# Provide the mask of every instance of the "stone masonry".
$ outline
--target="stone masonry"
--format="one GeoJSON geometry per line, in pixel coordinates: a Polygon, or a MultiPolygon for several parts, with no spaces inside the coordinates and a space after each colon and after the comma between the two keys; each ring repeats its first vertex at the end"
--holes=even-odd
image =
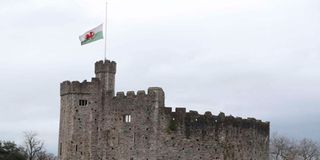
{"type": "Polygon", "coordinates": [[[202,115],[194,111],[187,112],[185,108],[176,108],[174,113],[170,107],[165,107],[165,97],[164,92],[161,88],[155,87],[148,88],[147,92],[143,91],[136,91],[120,92],[114,93],[115,84],[116,62],[107,60],[105,61],[99,61],[95,63],[95,76],[90,82],[66,81],[62,82],[60,88],[61,102],[60,119],[59,142],[59,160],[268,160],[269,140],[269,122],[263,122],[253,118],[243,119],[238,117],[226,116],[223,112],[218,115],[212,115],[210,111],[202,115]]]}

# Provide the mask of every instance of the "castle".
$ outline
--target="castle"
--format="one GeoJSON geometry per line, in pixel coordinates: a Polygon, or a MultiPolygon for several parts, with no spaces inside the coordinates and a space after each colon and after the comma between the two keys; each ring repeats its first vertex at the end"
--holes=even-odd
{"type": "Polygon", "coordinates": [[[113,61],[104,60],[95,63],[95,76],[90,82],[66,81],[62,82],[60,87],[61,103],[60,117],[59,146],[58,152],[59,160],[268,160],[269,140],[269,122],[264,122],[252,118],[244,119],[231,116],[226,116],[223,112],[218,115],[212,115],[210,111],[202,115],[194,111],[187,112],[185,108],[177,108],[173,112],[171,107],[165,107],[165,96],[164,92],[161,88],[155,87],[148,88],[147,92],[143,91],[132,91],[115,93],[115,85],[116,63],[113,61]]]}

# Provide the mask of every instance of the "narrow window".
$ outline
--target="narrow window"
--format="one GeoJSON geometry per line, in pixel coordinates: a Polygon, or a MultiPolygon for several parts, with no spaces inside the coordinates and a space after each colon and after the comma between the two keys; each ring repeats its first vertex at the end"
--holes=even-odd
{"type": "Polygon", "coordinates": [[[87,106],[88,102],[87,100],[79,100],[79,106],[87,106]]]}
{"type": "Polygon", "coordinates": [[[60,157],[62,153],[62,143],[60,143],[60,157]]]}
{"type": "Polygon", "coordinates": [[[124,119],[123,117],[124,122],[129,123],[131,122],[131,115],[124,115],[124,119]]]}

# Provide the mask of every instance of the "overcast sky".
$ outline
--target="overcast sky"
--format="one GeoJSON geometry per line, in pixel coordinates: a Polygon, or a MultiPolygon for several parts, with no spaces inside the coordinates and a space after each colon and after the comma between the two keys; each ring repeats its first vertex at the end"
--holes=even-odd
{"type": "MultiPolygon", "coordinates": [[[[201,114],[208,110],[216,114],[221,111],[229,115],[245,117],[253,117],[271,122],[271,132],[276,132],[295,138],[309,137],[320,142],[320,0],[171,0],[109,0],[108,9],[108,58],[117,61],[116,91],[145,90],[151,86],[158,86],[163,88],[166,94],[166,107],[185,107],[190,110],[198,110],[201,114]]],[[[80,46],[79,35],[103,22],[105,13],[105,0],[0,0],[0,7],[0,50],[0,69],[1,73],[0,94],[0,140],[14,140],[18,145],[22,143],[23,131],[34,130],[44,140],[49,151],[57,153],[59,115],[59,83],[65,80],[90,80],[94,75],[94,62],[103,59],[103,40],[84,46],[80,46]]]]}

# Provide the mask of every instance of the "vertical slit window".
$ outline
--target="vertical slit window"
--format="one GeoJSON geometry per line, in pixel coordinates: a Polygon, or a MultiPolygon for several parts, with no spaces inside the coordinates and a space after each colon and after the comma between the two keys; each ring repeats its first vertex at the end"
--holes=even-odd
{"type": "Polygon", "coordinates": [[[61,157],[62,154],[62,143],[60,143],[60,150],[59,153],[61,157]]]}

